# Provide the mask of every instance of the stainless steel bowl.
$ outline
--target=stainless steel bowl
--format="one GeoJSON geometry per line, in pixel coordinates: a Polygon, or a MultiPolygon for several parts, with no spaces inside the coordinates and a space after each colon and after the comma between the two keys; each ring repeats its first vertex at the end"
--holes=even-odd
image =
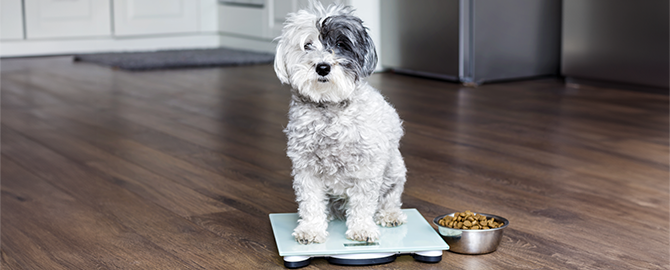
{"type": "Polygon", "coordinates": [[[440,234],[450,247],[449,251],[465,254],[484,254],[492,252],[496,250],[502,238],[503,231],[509,224],[508,220],[499,216],[488,214],[478,213],[488,218],[493,218],[498,222],[504,222],[501,227],[492,229],[476,230],[455,229],[439,225],[439,220],[447,216],[454,216],[455,213],[439,216],[434,219],[433,223],[438,226],[438,232],[440,234]]]}

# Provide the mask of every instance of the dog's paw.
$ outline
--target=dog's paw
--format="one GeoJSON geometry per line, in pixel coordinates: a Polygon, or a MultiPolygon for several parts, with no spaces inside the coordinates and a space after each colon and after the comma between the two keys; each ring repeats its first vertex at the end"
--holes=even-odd
{"type": "Polygon", "coordinates": [[[374,242],[378,240],[380,235],[379,230],[376,225],[372,224],[372,226],[364,226],[356,228],[352,228],[346,231],[346,237],[351,240],[367,242],[374,242]]]}
{"type": "Polygon", "coordinates": [[[323,243],[327,240],[328,233],[325,229],[321,230],[313,227],[309,228],[308,226],[297,226],[292,234],[295,238],[297,242],[304,245],[314,243],[323,243]]]}
{"type": "Polygon", "coordinates": [[[405,213],[400,210],[392,211],[387,211],[381,210],[375,217],[375,222],[379,225],[385,227],[394,227],[399,226],[406,223],[407,217],[405,213]]]}

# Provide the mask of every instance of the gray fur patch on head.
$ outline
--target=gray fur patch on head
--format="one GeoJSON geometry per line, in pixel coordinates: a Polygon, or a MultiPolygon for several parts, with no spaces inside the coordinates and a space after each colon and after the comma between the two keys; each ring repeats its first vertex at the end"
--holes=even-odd
{"type": "Polygon", "coordinates": [[[378,61],[375,46],[365,27],[361,19],[349,14],[330,16],[322,19],[317,26],[320,35],[319,37],[326,50],[332,51],[337,55],[351,61],[342,64],[347,68],[352,70],[356,73],[357,79],[370,76],[375,69],[378,61]]]}

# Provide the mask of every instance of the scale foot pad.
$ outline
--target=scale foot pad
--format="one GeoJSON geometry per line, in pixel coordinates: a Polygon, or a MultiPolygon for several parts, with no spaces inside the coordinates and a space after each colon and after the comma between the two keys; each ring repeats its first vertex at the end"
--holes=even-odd
{"type": "Polygon", "coordinates": [[[311,260],[311,257],[307,256],[285,256],[284,258],[283,256],[284,262],[284,267],[292,269],[304,267],[310,264],[311,260]]]}

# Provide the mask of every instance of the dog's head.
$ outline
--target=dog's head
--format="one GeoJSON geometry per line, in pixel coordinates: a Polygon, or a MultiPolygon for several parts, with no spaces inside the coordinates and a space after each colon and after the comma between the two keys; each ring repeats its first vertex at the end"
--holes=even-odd
{"type": "Polygon", "coordinates": [[[339,102],[348,98],[354,91],[358,83],[373,72],[377,63],[377,57],[374,44],[362,22],[359,18],[352,15],[352,8],[335,4],[325,8],[318,2],[310,1],[310,7],[288,15],[281,35],[278,39],[277,51],[274,66],[277,76],[283,83],[291,85],[298,93],[314,102],[339,102]]]}

